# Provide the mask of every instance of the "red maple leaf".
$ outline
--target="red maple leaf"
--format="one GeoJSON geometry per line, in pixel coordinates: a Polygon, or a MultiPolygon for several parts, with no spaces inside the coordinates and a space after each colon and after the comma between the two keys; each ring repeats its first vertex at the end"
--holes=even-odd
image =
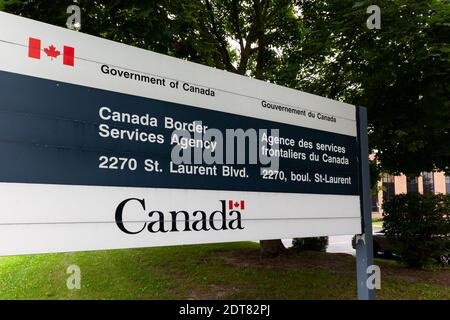
{"type": "Polygon", "coordinates": [[[44,48],[44,52],[48,55],[47,56],[51,57],[51,59],[56,58],[61,54],[60,51],[59,51],[55,49],[57,48],[52,45],[51,44],[48,48],[44,48]]]}

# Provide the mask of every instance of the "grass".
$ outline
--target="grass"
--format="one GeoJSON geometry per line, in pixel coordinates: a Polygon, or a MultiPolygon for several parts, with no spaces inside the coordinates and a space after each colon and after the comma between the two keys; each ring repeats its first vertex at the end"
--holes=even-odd
{"type": "Polygon", "coordinates": [[[373,227],[382,228],[383,226],[383,219],[381,218],[373,218],[372,221],[372,225],[373,227]]]}
{"type": "MultiPolygon", "coordinates": [[[[356,295],[354,257],[341,254],[309,253],[295,253],[283,258],[263,260],[259,258],[258,244],[247,242],[237,243],[153,248],[53,254],[6,257],[0,257],[0,299],[354,299],[356,295]],[[81,290],[68,290],[66,286],[66,268],[72,264],[78,265],[81,270],[81,290]]],[[[398,265],[393,261],[376,260],[382,271],[382,289],[376,292],[380,299],[450,299],[449,283],[444,280],[450,273],[446,270],[433,270],[416,272],[398,265]]]]}

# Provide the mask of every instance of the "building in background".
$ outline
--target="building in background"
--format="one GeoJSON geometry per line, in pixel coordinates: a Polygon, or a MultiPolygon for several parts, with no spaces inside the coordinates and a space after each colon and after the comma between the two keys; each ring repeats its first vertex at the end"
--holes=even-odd
{"type": "Polygon", "coordinates": [[[379,190],[378,194],[372,194],[372,212],[375,217],[381,216],[382,210],[382,205],[383,201],[389,200],[397,194],[417,192],[424,194],[436,194],[440,193],[445,194],[450,194],[450,176],[445,176],[443,172],[423,172],[421,176],[416,178],[409,178],[403,175],[398,176],[388,175],[384,175],[382,179],[379,182],[379,190]]]}

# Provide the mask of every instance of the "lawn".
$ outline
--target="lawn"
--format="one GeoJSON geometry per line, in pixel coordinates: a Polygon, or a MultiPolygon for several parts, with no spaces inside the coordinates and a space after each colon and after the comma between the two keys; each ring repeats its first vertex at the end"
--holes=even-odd
{"type": "MultiPolygon", "coordinates": [[[[258,244],[249,242],[236,243],[154,248],[21,256],[0,258],[0,299],[354,299],[356,295],[355,282],[355,258],[349,255],[312,252],[294,253],[281,258],[264,260],[259,257],[258,244]],[[68,290],[66,286],[66,268],[72,264],[77,264],[81,269],[81,290],[68,290]]],[[[380,299],[450,299],[450,269],[422,270],[414,270],[398,265],[396,261],[376,260],[382,271],[382,288],[376,292],[380,299]]]]}
{"type": "Polygon", "coordinates": [[[381,219],[379,218],[375,218],[377,219],[372,219],[372,225],[373,227],[382,228],[383,226],[383,221],[382,217],[381,219]]]}

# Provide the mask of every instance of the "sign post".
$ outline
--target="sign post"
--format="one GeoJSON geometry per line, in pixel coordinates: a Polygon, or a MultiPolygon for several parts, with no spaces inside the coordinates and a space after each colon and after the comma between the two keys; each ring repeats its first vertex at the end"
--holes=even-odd
{"type": "Polygon", "coordinates": [[[357,274],[357,289],[358,299],[363,300],[375,300],[375,290],[368,287],[368,268],[373,265],[373,245],[370,197],[370,177],[368,157],[369,155],[367,124],[367,110],[363,107],[356,107],[358,126],[359,157],[360,173],[360,194],[362,218],[362,234],[356,237],[356,252],[357,274]]]}

